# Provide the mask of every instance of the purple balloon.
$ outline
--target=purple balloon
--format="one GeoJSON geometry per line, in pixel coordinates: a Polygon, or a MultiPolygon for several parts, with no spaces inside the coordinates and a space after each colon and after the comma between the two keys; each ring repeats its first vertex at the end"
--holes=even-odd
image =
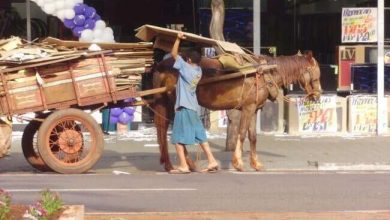
{"type": "Polygon", "coordinates": [[[79,26],[84,26],[86,19],[84,15],[76,15],[73,20],[76,25],[79,26]]]}
{"type": "Polygon", "coordinates": [[[88,6],[82,3],[77,3],[79,4],[76,4],[73,8],[77,16],[78,15],[83,15],[85,13],[86,9],[88,6]]]}
{"type": "Polygon", "coordinates": [[[119,115],[118,120],[118,122],[122,124],[127,124],[131,121],[131,117],[125,112],[123,112],[119,115]]]}
{"type": "Polygon", "coordinates": [[[118,123],[118,117],[110,116],[109,123],[114,124],[118,123]]]}
{"type": "Polygon", "coordinates": [[[88,7],[85,9],[85,13],[84,13],[86,17],[90,18],[94,18],[94,17],[96,14],[96,10],[92,7],[88,7]]]}
{"type": "Polygon", "coordinates": [[[89,18],[85,21],[84,26],[85,29],[89,29],[93,30],[95,27],[95,25],[96,21],[94,19],[90,18],[89,18]]]}
{"type": "Polygon", "coordinates": [[[97,15],[99,14],[94,14],[96,15],[92,18],[96,21],[101,20],[101,16],[97,15]]]}
{"type": "Polygon", "coordinates": [[[77,26],[73,28],[73,32],[72,30],[74,36],[79,37],[81,36],[82,31],[84,31],[84,28],[79,26],[77,26]]]}
{"type": "Polygon", "coordinates": [[[128,98],[124,100],[124,102],[129,103],[133,103],[137,100],[134,98],[128,98]]]}
{"type": "Polygon", "coordinates": [[[126,107],[124,108],[124,112],[126,112],[129,116],[130,114],[130,116],[134,114],[135,110],[135,108],[131,107],[126,107]]]}
{"type": "Polygon", "coordinates": [[[72,29],[76,26],[73,20],[74,19],[65,19],[64,22],[65,27],[70,28],[68,29],[72,29]]]}
{"type": "Polygon", "coordinates": [[[112,116],[119,117],[120,114],[123,113],[123,109],[116,107],[115,108],[111,108],[110,111],[110,115],[112,116]]]}

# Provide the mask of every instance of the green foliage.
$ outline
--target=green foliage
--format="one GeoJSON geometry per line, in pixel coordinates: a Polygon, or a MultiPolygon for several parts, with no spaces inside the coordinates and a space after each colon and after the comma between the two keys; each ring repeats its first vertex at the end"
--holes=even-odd
{"type": "Polygon", "coordinates": [[[11,195],[3,190],[4,189],[0,189],[0,220],[6,220],[9,212],[10,212],[11,199],[11,195]]]}
{"type": "Polygon", "coordinates": [[[50,191],[47,189],[41,193],[41,200],[36,203],[36,204],[29,206],[29,208],[24,215],[24,219],[39,220],[47,220],[52,214],[61,209],[62,205],[62,201],[59,196],[58,193],[54,193],[50,191]]]}
{"type": "Polygon", "coordinates": [[[41,200],[43,207],[48,213],[48,215],[50,215],[59,210],[60,210],[63,204],[61,199],[60,198],[58,193],[54,193],[50,191],[47,189],[41,193],[42,197],[42,200],[41,200]]]}

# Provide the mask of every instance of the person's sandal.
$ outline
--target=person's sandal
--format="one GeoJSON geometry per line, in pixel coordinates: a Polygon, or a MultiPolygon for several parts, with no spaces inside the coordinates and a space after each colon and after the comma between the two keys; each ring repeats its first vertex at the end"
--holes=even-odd
{"type": "Polygon", "coordinates": [[[213,173],[217,172],[219,170],[219,166],[217,164],[216,166],[210,167],[207,168],[202,170],[202,172],[213,173]]]}
{"type": "Polygon", "coordinates": [[[192,172],[188,169],[175,168],[177,169],[170,170],[169,173],[172,174],[188,174],[192,172]]]}

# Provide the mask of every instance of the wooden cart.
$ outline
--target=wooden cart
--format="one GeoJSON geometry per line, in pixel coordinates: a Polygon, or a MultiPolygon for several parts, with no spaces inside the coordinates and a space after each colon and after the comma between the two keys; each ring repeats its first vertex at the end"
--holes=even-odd
{"type": "Polygon", "coordinates": [[[0,70],[0,115],[9,116],[19,115],[31,112],[36,112],[36,118],[30,121],[23,132],[22,141],[22,147],[24,155],[29,163],[34,167],[43,171],[51,170],[59,173],[70,174],[87,172],[98,161],[102,154],[104,143],[102,130],[99,125],[85,110],[94,111],[109,106],[124,105],[123,100],[136,97],[140,97],[165,91],[165,88],[155,89],[144,91],[139,91],[134,87],[119,90],[114,81],[114,71],[108,66],[105,54],[111,51],[102,51],[83,54],[32,64],[21,65],[11,68],[0,70]],[[83,65],[92,65],[96,68],[83,71],[83,65]],[[6,74],[9,72],[18,72],[15,74],[6,74]],[[20,78],[24,79],[18,82],[20,78]]]}

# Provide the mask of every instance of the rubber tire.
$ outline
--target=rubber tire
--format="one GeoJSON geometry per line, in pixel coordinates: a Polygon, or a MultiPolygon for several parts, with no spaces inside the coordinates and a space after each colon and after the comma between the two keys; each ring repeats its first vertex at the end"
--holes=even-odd
{"type": "Polygon", "coordinates": [[[44,162],[54,171],[59,173],[68,174],[76,174],[85,173],[95,165],[100,158],[102,154],[104,146],[104,142],[103,135],[101,128],[95,120],[88,114],[78,109],[71,109],[59,110],[48,116],[41,125],[38,132],[38,150],[44,162]],[[46,139],[46,135],[51,133],[51,129],[52,129],[56,126],[58,122],[66,118],[71,118],[83,121],[86,125],[90,127],[91,137],[94,133],[95,144],[91,147],[90,151],[86,157],[79,161],[75,163],[71,164],[66,164],[58,159],[53,155],[47,140],[46,139]]]}
{"type": "Polygon", "coordinates": [[[34,136],[38,131],[39,127],[40,127],[42,122],[38,121],[32,120],[27,125],[24,130],[21,141],[22,148],[23,154],[28,163],[34,168],[44,172],[49,171],[53,171],[46,164],[41,157],[39,153],[34,150],[33,142],[34,140],[34,136]]]}

